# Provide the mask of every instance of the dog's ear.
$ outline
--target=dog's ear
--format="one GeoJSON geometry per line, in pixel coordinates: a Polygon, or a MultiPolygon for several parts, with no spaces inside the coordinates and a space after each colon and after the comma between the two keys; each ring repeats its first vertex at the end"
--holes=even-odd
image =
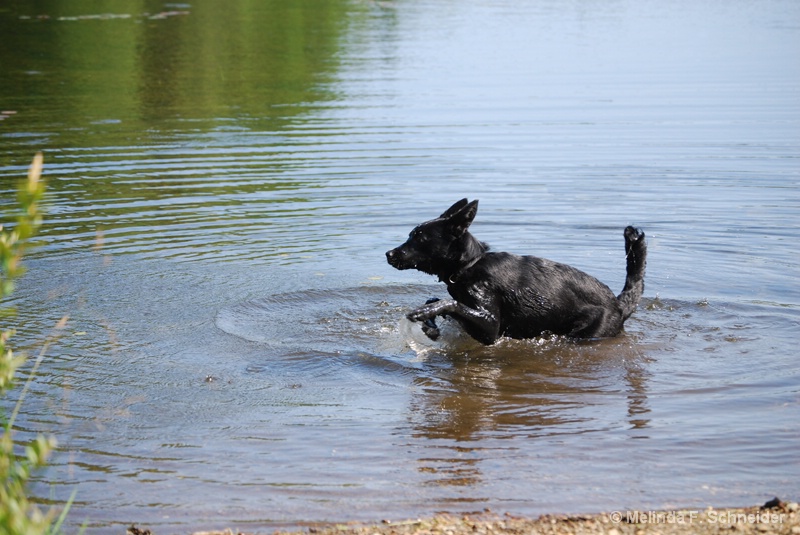
{"type": "Polygon", "coordinates": [[[443,213],[440,217],[444,219],[449,218],[461,209],[468,204],[468,200],[469,199],[465,198],[460,200],[455,203],[443,213]]]}
{"type": "Polygon", "coordinates": [[[478,200],[475,200],[467,204],[448,216],[447,219],[452,231],[455,236],[460,236],[466,232],[477,214],[478,200]]]}

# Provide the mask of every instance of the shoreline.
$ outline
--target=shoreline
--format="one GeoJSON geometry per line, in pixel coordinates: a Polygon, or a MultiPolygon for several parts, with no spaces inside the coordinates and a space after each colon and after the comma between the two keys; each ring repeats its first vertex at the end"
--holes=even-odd
{"type": "MultiPolygon", "coordinates": [[[[259,533],[271,533],[275,535],[521,535],[669,535],[692,533],[703,535],[722,534],[749,535],[800,535],[800,506],[795,502],[784,502],[776,498],[760,506],[732,508],[683,509],[651,511],[630,510],[581,515],[546,514],[533,518],[490,512],[475,514],[443,514],[428,518],[395,522],[389,521],[373,524],[365,523],[323,524],[298,530],[254,531],[240,531],[232,530],[195,532],[191,535],[255,535],[259,533]]],[[[158,535],[148,529],[130,526],[127,535],[158,535]]]]}

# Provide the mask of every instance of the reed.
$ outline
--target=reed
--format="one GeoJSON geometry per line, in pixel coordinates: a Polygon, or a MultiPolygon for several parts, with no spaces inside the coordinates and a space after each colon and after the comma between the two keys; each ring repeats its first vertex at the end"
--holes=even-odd
{"type": "MultiPolygon", "coordinates": [[[[11,414],[7,416],[0,405],[0,418],[3,424],[3,433],[0,439],[0,522],[0,535],[30,535],[59,533],[72,499],[57,518],[55,508],[43,512],[28,495],[28,486],[33,473],[45,467],[57,441],[51,436],[39,435],[25,444],[14,444],[14,423],[29,387],[45,354],[49,342],[42,347],[23,385],[11,414]]],[[[25,251],[30,245],[42,222],[42,210],[40,204],[46,188],[41,178],[43,158],[41,153],[36,153],[26,179],[22,181],[18,190],[15,221],[8,227],[0,226],[0,301],[4,301],[14,290],[15,281],[24,274],[25,269],[21,262],[25,251]]],[[[14,334],[14,328],[5,328],[0,334],[0,397],[5,397],[15,385],[17,371],[26,361],[25,356],[14,353],[8,342],[14,334]]],[[[14,316],[14,308],[3,306],[0,310],[0,318],[5,324],[14,316]]]]}

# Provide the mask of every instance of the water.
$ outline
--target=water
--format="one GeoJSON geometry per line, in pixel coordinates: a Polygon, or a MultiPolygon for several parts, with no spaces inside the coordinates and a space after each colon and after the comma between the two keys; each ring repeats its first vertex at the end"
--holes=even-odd
{"type": "Polygon", "coordinates": [[[797,499],[800,375],[795,348],[800,316],[800,189],[800,63],[800,7],[794,2],[467,2],[335,0],[228,4],[136,2],[135,7],[96,2],[10,4],[0,10],[0,185],[6,207],[35,150],[45,150],[49,214],[13,302],[19,309],[16,345],[34,353],[60,318],[70,318],[53,342],[18,421],[17,438],[52,432],[62,447],[35,487],[41,499],[61,504],[78,489],[69,522],[89,524],[89,533],[121,532],[132,521],[165,534],[215,528],[262,530],[321,521],[400,519],[442,511],[577,512],[755,504],[775,496],[797,499]],[[644,227],[650,241],[645,298],[620,338],[587,344],[557,340],[505,341],[485,349],[446,325],[442,341],[432,343],[404,318],[404,311],[445,290],[426,274],[394,271],[383,253],[402,242],[410,229],[465,196],[482,200],[473,232],[498,250],[534,254],[575,265],[620,291],[624,280],[623,227],[632,223],[644,227]]]}

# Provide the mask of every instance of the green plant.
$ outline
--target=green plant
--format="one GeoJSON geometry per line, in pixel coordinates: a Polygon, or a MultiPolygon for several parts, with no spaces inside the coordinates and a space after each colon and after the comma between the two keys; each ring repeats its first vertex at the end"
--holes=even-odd
{"type": "MultiPolygon", "coordinates": [[[[10,417],[4,418],[3,434],[0,440],[0,478],[2,482],[0,489],[0,535],[53,533],[59,529],[64,516],[54,522],[55,511],[42,512],[27,496],[27,484],[33,472],[45,466],[49,456],[56,445],[55,438],[39,435],[24,446],[24,455],[16,454],[13,438],[13,425],[28,388],[45,353],[46,346],[39,353],[10,417]]],[[[24,267],[20,264],[23,254],[42,222],[40,202],[44,194],[44,185],[40,179],[43,159],[41,153],[37,153],[30,168],[27,179],[20,186],[17,197],[17,203],[20,211],[11,230],[0,227],[0,300],[7,297],[14,291],[14,281],[24,273],[24,267]]],[[[25,362],[25,358],[14,354],[7,342],[14,333],[13,329],[0,331],[0,396],[4,396],[14,384],[15,375],[19,367],[25,362]]],[[[13,316],[13,309],[5,308],[0,311],[0,316],[4,321],[13,316]]]]}

